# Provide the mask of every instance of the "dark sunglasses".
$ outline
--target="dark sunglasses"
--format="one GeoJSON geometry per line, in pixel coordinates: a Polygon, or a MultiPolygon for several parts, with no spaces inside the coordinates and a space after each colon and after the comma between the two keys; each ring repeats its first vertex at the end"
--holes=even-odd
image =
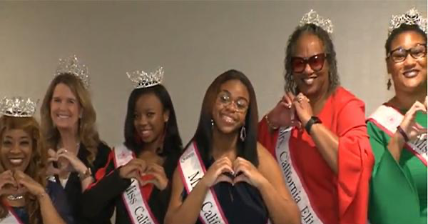
{"type": "Polygon", "coordinates": [[[409,49],[405,49],[400,47],[392,51],[388,54],[387,58],[391,58],[393,62],[398,63],[402,62],[406,59],[409,54],[415,59],[418,59],[423,57],[426,56],[427,52],[427,48],[426,44],[417,44],[417,45],[409,49]]]}
{"type": "Polygon", "coordinates": [[[292,71],[295,73],[300,73],[304,71],[305,69],[307,64],[309,64],[309,65],[313,71],[317,72],[321,70],[322,70],[327,54],[324,53],[320,54],[314,55],[308,58],[296,57],[292,57],[291,59],[291,63],[292,71]]]}

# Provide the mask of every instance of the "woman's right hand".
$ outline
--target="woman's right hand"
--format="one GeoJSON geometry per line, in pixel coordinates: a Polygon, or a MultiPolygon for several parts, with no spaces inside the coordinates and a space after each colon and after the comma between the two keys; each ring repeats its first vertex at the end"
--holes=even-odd
{"type": "Polygon", "coordinates": [[[46,192],[43,186],[32,178],[23,172],[24,171],[17,170],[14,173],[14,178],[19,185],[24,187],[29,193],[37,197],[38,198],[46,194],[46,192]]]}
{"type": "Polygon", "coordinates": [[[292,103],[292,98],[290,98],[289,94],[286,93],[274,108],[269,112],[267,116],[268,122],[272,127],[285,127],[292,126],[293,117],[294,113],[294,109],[292,103]]]}
{"type": "Polygon", "coordinates": [[[145,174],[147,167],[147,165],[145,161],[141,159],[135,158],[134,158],[125,165],[119,168],[119,173],[120,177],[127,179],[135,178],[139,183],[142,187],[145,184],[142,179],[141,177],[145,174]]]}
{"type": "Polygon", "coordinates": [[[13,175],[12,171],[8,170],[0,174],[0,196],[3,195],[8,195],[16,193],[17,189],[18,189],[18,185],[13,175]]]}
{"type": "Polygon", "coordinates": [[[218,183],[223,181],[226,182],[233,183],[233,180],[229,177],[223,174],[225,173],[229,173],[233,175],[234,173],[231,160],[227,157],[224,157],[217,160],[213,163],[200,181],[201,182],[208,188],[209,188],[218,183]]]}
{"type": "Polygon", "coordinates": [[[415,102],[405,115],[400,125],[400,126],[407,135],[409,139],[409,141],[413,141],[414,140],[419,136],[427,133],[427,128],[422,127],[420,124],[416,123],[415,119],[416,117],[417,112],[420,112],[427,113],[427,97],[424,104],[418,101],[415,102]]]}

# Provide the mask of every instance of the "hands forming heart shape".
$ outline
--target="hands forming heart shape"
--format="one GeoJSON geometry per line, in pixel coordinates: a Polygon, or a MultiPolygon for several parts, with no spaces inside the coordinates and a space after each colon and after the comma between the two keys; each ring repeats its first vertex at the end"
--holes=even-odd
{"type": "Polygon", "coordinates": [[[22,171],[18,170],[8,170],[0,174],[0,195],[25,195],[27,192],[33,195],[39,195],[45,192],[44,188],[40,184],[34,180],[29,176],[22,171]]]}
{"type": "Polygon", "coordinates": [[[242,182],[244,177],[243,172],[232,172],[234,173],[228,172],[222,172],[218,177],[216,181],[216,183],[223,182],[230,183],[228,184],[234,185],[240,182],[242,182]]]}
{"type": "Polygon", "coordinates": [[[304,126],[313,114],[312,108],[309,100],[306,96],[301,93],[295,95],[290,92],[286,92],[276,106],[269,112],[266,118],[269,124],[272,128],[276,129],[280,127],[297,127],[298,129],[303,131],[304,126]]]}
{"type": "Polygon", "coordinates": [[[52,149],[48,149],[48,167],[47,174],[50,175],[57,175],[61,173],[66,173],[75,171],[81,173],[85,172],[87,169],[86,165],[75,155],[66,149],[62,148],[56,151],[52,149]]]}
{"type": "Polygon", "coordinates": [[[134,178],[139,182],[140,186],[144,186],[148,184],[154,184],[158,189],[163,190],[168,186],[168,179],[162,166],[158,164],[154,163],[147,163],[141,159],[136,158],[133,159],[125,165],[119,168],[119,175],[123,178],[130,179],[134,178]]]}
{"type": "Polygon", "coordinates": [[[239,183],[239,178],[237,178],[243,174],[242,172],[236,173],[224,172],[218,177],[216,182],[218,183],[220,182],[224,182],[228,183],[232,185],[239,183]]]}
{"type": "Polygon", "coordinates": [[[252,163],[245,159],[240,157],[236,158],[233,162],[227,157],[222,157],[214,162],[209,168],[201,180],[205,186],[210,187],[220,182],[227,182],[234,185],[240,182],[245,182],[255,187],[259,187],[262,183],[267,181],[266,179],[252,163]]]}
{"type": "Polygon", "coordinates": [[[16,183],[8,183],[2,186],[2,187],[0,190],[0,195],[15,195],[13,196],[21,195],[25,195],[28,191],[25,187],[17,183],[15,179],[14,182],[16,183]]]}
{"type": "Polygon", "coordinates": [[[48,157],[49,155],[48,162],[48,168],[47,170],[48,176],[61,174],[59,173],[63,172],[68,172],[72,171],[72,169],[68,160],[59,156],[58,152],[54,151],[53,149],[49,149],[48,152],[48,157]]]}
{"type": "Polygon", "coordinates": [[[221,174],[226,176],[232,181],[239,176],[243,174],[244,173],[240,172],[236,174],[228,172],[223,173],[221,174]]]}

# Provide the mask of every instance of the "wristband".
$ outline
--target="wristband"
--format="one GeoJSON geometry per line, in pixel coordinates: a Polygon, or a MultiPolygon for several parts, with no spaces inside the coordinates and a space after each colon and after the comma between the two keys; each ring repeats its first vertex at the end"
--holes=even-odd
{"type": "Polygon", "coordinates": [[[400,127],[402,126],[397,126],[397,131],[401,134],[403,138],[406,143],[409,141],[409,138],[405,131],[400,127]]]}
{"type": "Polygon", "coordinates": [[[80,173],[78,175],[81,181],[82,180],[83,180],[91,176],[92,174],[91,170],[92,169],[88,168],[84,171],[86,172],[80,173]]]}
{"type": "Polygon", "coordinates": [[[320,119],[318,117],[314,116],[312,116],[308,121],[305,126],[305,129],[309,135],[310,133],[310,131],[313,125],[313,124],[322,123],[320,119]]]}

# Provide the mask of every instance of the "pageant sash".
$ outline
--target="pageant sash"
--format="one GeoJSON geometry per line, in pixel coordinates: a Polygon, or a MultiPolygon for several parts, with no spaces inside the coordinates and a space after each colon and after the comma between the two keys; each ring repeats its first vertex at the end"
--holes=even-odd
{"type": "MultiPolygon", "coordinates": [[[[151,211],[146,200],[143,197],[140,187],[139,183],[134,177],[131,181],[131,185],[126,189],[122,195],[122,198],[131,220],[132,220],[133,224],[156,224],[158,223],[151,211]]],[[[115,160],[114,160],[116,168],[126,164],[134,158],[133,152],[127,149],[124,145],[120,145],[114,149],[115,156],[115,160]]]]}
{"type": "Polygon", "coordinates": [[[289,143],[290,136],[293,129],[291,128],[282,128],[280,129],[275,151],[276,159],[280,166],[287,186],[291,194],[295,201],[298,206],[301,213],[301,220],[302,224],[323,224],[323,223],[312,207],[310,200],[303,184],[299,176],[294,167],[292,159],[290,154],[289,143]]]}
{"type": "Polygon", "coordinates": [[[0,223],[3,224],[23,224],[23,222],[16,216],[12,210],[12,209],[7,206],[9,211],[8,215],[4,218],[0,220],[0,223]]]}
{"type": "MultiPolygon", "coordinates": [[[[378,127],[390,136],[392,136],[396,132],[397,128],[401,123],[404,117],[403,115],[394,108],[382,105],[367,119],[374,123],[378,127]]],[[[422,134],[415,140],[411,142],[407,142],[405,145],[405,148],[414,154],[418,158],[419,158],[424,165],[427,166],[427,134],[422,134]]]]}
{"type": "MultiPolygon", "coordinates": [[[[192,142],[182,155],[179,161],[179,169],[184,186],[188,194],[189,194],[204,175],[206,171],[204,165],[200,156],[195,142],[192,142]]],[[[218,201],[214,191],[210,188],[207,193],[201,207],[200,214],[200,220],[205,224],[228,224],[221,207],[218,201]]]]}

